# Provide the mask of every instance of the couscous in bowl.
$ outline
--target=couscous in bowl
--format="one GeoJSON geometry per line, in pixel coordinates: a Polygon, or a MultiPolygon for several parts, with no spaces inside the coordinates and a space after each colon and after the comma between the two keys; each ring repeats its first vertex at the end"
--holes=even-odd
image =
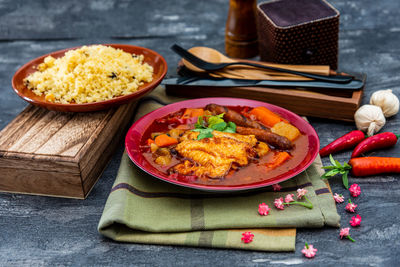
{"type": "Polygon", "coordinates": [[[108,46],[116,49],[120,49],[127,53],[137,55],[143,55],[143,63],[145,63],[152,67],[153,70],[151,82],[144,82],[139,86],[135,92],[120,96],[117,96],[107,100],[95,102],[78,104],[76,103],[59,103],[45,100],[45,94],[39,95],[36,94],[26,86],[26,82],[25,79],[30,75],[38,70],[38,66],[44,62],[45,58],[50,56],[56,59],[64,56],[66,52],[78,49],[82,47],[71,48],[54,52],[49,54],[44,55],[27,63],[16,72],[12,80],[12,85],[15,92],[26,101],[32,104],[52,110],[67,112],[87,112],[107,109],[119,105],[124,104],[137,99],[152,91],[156,86],[160,84],[167,71],[167,65],[165,59],[155,51],[145,48],[136,46],[120,44],[106,44],[103,46],[108,46]]]}

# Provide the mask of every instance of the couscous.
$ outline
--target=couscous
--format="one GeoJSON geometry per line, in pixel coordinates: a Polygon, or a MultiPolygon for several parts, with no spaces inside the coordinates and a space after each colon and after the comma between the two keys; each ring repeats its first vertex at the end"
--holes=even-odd
{"type": "Polygon", "coordinates": [[[146,82],[152,82],[153,68],[146,63],[142,63],[144,59],[143,55],[135,55],[108,46],[98,45],[92,46],[84,46],[78,49],[66,52],[64,56],[60,58],[56,58],[49,56],[45,58],[43,63],[38,66],[38,70],[24,79],[25,85],[36,94],[45,96],[46,101],[61,103],[75,103],[79,104],[84,103],[96,102],[110,99],[117,96],[127,95],[136,91],[146,82]]]}

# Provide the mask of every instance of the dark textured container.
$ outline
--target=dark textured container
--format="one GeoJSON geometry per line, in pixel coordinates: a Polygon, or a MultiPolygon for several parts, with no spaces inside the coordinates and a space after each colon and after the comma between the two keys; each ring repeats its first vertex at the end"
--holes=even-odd
{"type": "Polygon", "coordinates": [[[258,25],[259,51],[261,60],[275,63],[296,64],[328,65],[333,69],[337,69],[338,63],[339,11],[327,2],[323,0],[277,0],[279,1],[266,2],[260,3],[257,7],[258,25]]]}

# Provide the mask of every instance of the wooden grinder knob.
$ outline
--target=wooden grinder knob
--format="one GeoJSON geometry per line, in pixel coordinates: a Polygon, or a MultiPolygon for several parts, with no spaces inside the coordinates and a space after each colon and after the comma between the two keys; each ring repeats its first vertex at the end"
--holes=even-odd
{"type": "Polygon", "coordinates": [[[258,55],[258,44],[257,40],[256,17],[256,0],[230,0],[230,4],[226,23],[225,42],[225,47],[226,53],[229,57],[238,58],[250,58],[258,55]]]}

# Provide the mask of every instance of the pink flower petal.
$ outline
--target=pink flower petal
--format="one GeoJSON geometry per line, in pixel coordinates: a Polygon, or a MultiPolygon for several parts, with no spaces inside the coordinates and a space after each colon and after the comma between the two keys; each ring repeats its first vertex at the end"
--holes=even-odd
{"type": "Polygon", "coordinates": [[[244,232],[243,234],[242,232],[242,236],[241,240],[245,243],[249,243],[253,241],[254,235],[250,232],[244,232]]]}
{"type": "Polygon", "coordinates": [[[317,249],[313,247],[313,245],[307,245],[306,243],[306,246],[305,245],[301,252],[303,253],[305,257],[310,258],[316,257],[315,256],[317,251],[318,251],[317,249]],[[308,246],[308,249],[307,247],[308,246]]]}
{"type": "Polygon", "coordinates": [[[357,184],[352,184],[349,189],[350,192],[353,197],[357,197],[361,194],[361,190],[359,185],[357,184]]]}
{"type": "Polygon", "coordinates": [[[259,214],[264,216],[268,215],[270,210],[272,209],[270,208],[269,207],[269,206],[264,203],[260,203],[262,204],[259,204],[259,206],[258,210],[259,214]]]}
{"type": "Polygon", "coordinates": [[[294,194],[288,194],[287,196],[286,194],[285,201],[287,203],[292,202],[295,200],[293,198],[294,194]]]}
{"type": "Polygon", "coordinates": [[[278,184],[273,184],[275,185],[272,185],[274,191],[279,191],[283,188],[278,184]]]}
{"type": "Polygon", "coordinates": [[[307,192],[307,190],[305,189],[300,188],[298,189],[297,190],[297,199],[301,199],[307,192]]]}
{"type": "Polygon", "coordinates": [[[336,193],[335,193],[333,197],[334,199],[337,203],[341,203],[344,202],[344,198],[343,195],[340,194],[340,195],[336,193]]]}
{"type": "Polygon", "coordinates": [[[350,221],[350,225],[353,227],[361,226],[360,225],[362,220],[361,216],[357,214],[357,215],[352,217],[350,221]]]}
{"type": "Polygon", "coordinates": [[[353,203],[348,203],[345,208],[347,211],[354,213],[356,208],[357,208],[357,205],[353,203]]]}
{"type": "Polygon", "coordinates": [[[283,198],[281,197],[282,198],[275,199],[274,204],[277,209],[279,209],[283,210],[284,208],[283,202],[283,198]]]}
{"type": "Polygon", "coordinates": [[[340,231],[340,238],[343,239],[341,238],[346,237],[350,234],[349,233],[350,228],[342,228],[340,231]]]}

